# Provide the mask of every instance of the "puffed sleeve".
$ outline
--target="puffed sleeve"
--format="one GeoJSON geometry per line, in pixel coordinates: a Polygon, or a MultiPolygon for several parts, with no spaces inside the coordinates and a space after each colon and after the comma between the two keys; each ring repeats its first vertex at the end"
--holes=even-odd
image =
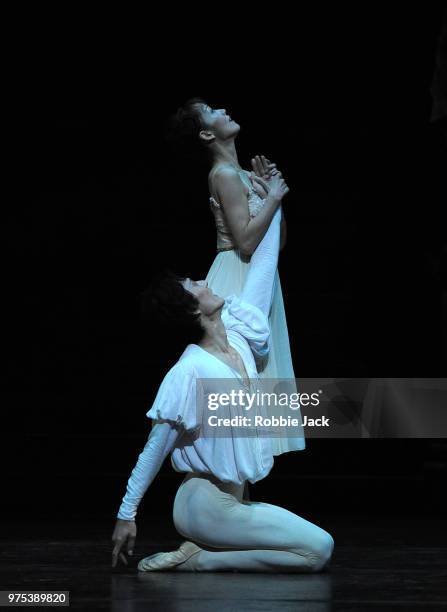
{"type": "Polygon", "coordinates": [[[244,337],[248,342],[253,353],[260,358],[265,357],[269,351],[269,343],[270,331],[268,318],[258,307],[243,300],[234,294],[226,298],[224,306],[222,310],[221,318],[224,325],[227,330],[234,330],[244,337]]]}
{"type": "Polygon", "coordinates": [[[147,412],[147,416],[157,422],[167,422],[180,431],[191,431],[199,428],[200,420],[197,413],[196,390],[196,378],[193,369],[185,366],[180,360],[170,369],[162,381],[151,409],[147,412]]]}

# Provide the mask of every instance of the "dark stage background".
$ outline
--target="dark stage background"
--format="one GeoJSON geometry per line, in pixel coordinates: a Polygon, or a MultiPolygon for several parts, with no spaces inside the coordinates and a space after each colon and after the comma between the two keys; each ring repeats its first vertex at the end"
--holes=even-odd
{"type": "MultiPolygon", "coordinates": [[[[288,226],[288,243],[279,260],[296,377],[447,377],[445,318],[445,226],[440,218],[446,203],[443,120],[433,120],[430,87],[435,70],[436,38],[440,32],[441,10],[427,8],[423,14],[356,16],[351,21],[307,20],[282,14],[265,24],[265,37],[253,41],[248,22],[225,47],[197,33],[177,45],[173,34],[165,32],[165,41],[120,59],[120,45],[108,47],[80,68],[75,52],[68,63],[49,47],[47,63],[28,58],[17,138],[22,199],[9,212],[2,237],[8,253],[4,282],[10,297],[8,363],[2,389],[3,410],[2,437],[3,518],[94,518],[113,522],[130,473],[149,433],[150,423],[145,414],[165,373],[179,356],[182,346],[163,347],[161,330],[145,328],[139,317],[139,294],[162,265],[203,279],[215,254],[215,235],[205,176],[185,172],[166,149],[162,136],[162,121],[185,99],[196,94],[227,110],[242,127],[238,141],[239,159],[247,169],[252,155],[265,154],[277,163],[291,188],[284,205],[288,226]]],[[[304,452],[279,456],[269,477],[251,488],[252,497],[284,506],[313,521],[323,514],[435,515],[446,512],[440,489],[446,477],[447,456],[445,440],[311,440],[304,452]]],[[[139,518],[163,511],[170,521],[173,498],[181,479],[167,461],[141,504],[139,518]]]]}

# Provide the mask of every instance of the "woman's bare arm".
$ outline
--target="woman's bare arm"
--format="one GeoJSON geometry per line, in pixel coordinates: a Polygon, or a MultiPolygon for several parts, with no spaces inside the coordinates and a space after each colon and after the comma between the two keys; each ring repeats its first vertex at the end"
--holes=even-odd
{"type": "MultiPolygon", "coordinates": [[[[251,159],[252,167],[255,175],[263,179],[268,183],[272,176],[279,174],[282,177],[282,173],[278,171],[275,163],[273,163],[263,155],[258,155],[251,159]]],[[[287,237],[287,227],[283,207],[282,209],[280,232],[280,250],[282,250],[286,243],[287,237]]],[[[256,187],[256,191],[260,192],[261,197],[266,198],[267,192],[258,184],[256,187]]]]}
{"type": "Polygon", "coordinates": [[[255,218],[250,218],[246,193],[238,172],[232,168],[223,168],[215,174],[214,182],[215,188],[224,211],[232,235],[238,249],[247,256],[252,254],[264,236],[281,201],[275,194],[269,193],[266,198],[264,206],[255,218]]]}

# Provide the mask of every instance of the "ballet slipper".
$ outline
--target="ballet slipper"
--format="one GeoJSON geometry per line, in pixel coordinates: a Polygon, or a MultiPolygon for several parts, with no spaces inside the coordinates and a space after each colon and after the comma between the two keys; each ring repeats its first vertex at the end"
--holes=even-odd
{"type": "Polygon", "coordinates": [[[169,570],[188,560],[192,556],[202,550],[200,547],[189,541],[184,541],[177,550],[170,552],[163,552],[154,554],[142,559],[138,564],[138,570],[143,571],[164,571],[169,570]]]}

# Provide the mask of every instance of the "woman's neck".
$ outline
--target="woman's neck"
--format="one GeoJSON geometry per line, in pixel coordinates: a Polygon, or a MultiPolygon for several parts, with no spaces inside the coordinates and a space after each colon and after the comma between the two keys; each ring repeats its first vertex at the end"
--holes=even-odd
{"type": "Polygon", "coordinates": [[[239,163],[236,149],[234,140],[226,142],[218,143],[215,145],[215,149],[213,163],[213,167],[228,164],[233,166],[239,170],[243,170],[242,169],[239,163]]]}

